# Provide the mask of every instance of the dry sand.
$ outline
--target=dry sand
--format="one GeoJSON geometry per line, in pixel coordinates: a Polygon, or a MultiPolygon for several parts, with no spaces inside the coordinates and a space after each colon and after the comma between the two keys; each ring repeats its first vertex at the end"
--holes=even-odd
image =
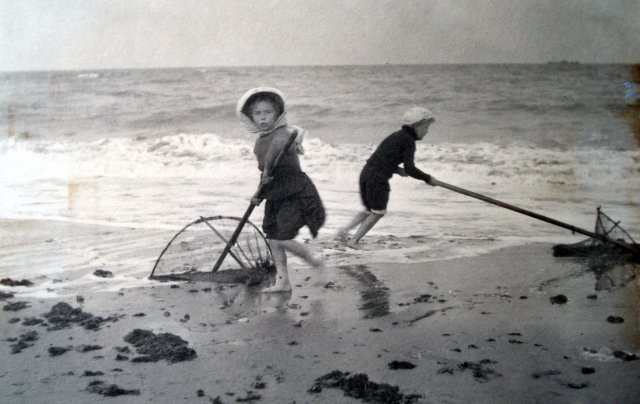
{"type": "Polygon", "coordinates": [[[225,285],[202,282],[162,283],[145,280],[156,254],[143,251],[130,240],[145,240],[158,251],[167,234],[152,230],[113,229],[65,224],[3,221],[0,263],[3,278],[32,281],[34,286],[2,286],[0,398],[1,403],[178,402],[350,403],[366,401],[352,396],[376,390],[389,402],[476,403],[640,403],[639,279],[628,280],[630,268],[614,276],[615,287],[596,291],[596,276],[581,259],[553,258],[550,245],[540,244],[512,247],[479,256],[414,264],[344,265],[352,251],[335,250],[342,257],[321,276],[302,266],[290,270],[294,289],[290,294],[261,294],[261,286],[225,285]],[[114,278],[100,278],[93,274],[99,269],[112,271],[114,278]],[[117,274],[125,266],[139,284],[117,274]]]}

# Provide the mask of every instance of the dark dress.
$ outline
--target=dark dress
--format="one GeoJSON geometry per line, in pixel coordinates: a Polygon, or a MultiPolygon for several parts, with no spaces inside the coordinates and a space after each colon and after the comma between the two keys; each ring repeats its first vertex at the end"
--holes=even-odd
{"type": "MultiPolygon", "coordinates": [[[[314,239],[325,221],[325,210],[318,192],[310,178],[301,169],[295,146],[289,149],[282,157],[277,167],[272,168],[270,174],[273,178],[271,182],[265,186],[260,196],[266,200],[264,218],[262,227],[267,239],[288,240],[295,238],[302,227],[307,225],[314,239]]],[[[265,158],[269,153],[277,154],[278,147],[283,147],[290,134],[285,128],[278,128],[269,134],[261,136],[256,142],[254,151],[258,159],[259,169],[264,171],[265,158]]]]}

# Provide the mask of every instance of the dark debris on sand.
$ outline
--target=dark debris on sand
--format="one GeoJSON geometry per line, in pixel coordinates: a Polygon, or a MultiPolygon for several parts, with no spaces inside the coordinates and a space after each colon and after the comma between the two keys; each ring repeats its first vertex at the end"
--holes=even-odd
{"type": "Polygon", "coordinates": [[[32,317],[27,317],[29,318],[24,318],[22,321],[22,325],[27,326],[32,326],[45,323],[44,322],[44,320],[40,318],[32,317]]]}
{"type": "Polygon", "coordinates": [[[85,370],[83,374],[82,373],[82,377],[88,377],[103,376],[104,374],[104,372],[100,371],[93,371],[85,370]]]}
{"type": "Polygon", "coordinates": [[[59,356],[62,355],[72,349],[72,347],[64,347],[52,346],[48,348],[48,352],[51,357],[59,356]]]}
{"type": "Polygon", "coordinates": [[[539,379],[548,377],[553,376],[561,375],[563,373],[562,372],[558,370],[552,369],[553,370],[538,371],[533,373],[532,376],[535,379],[539,379]]]}
{"type": "MultiPolygon", "coordinates": [[[[616,358],[619,359],[623,361],[634,361],[640,359],[640,357],[634,353],[630,353],[620,350],[612,350],[611,354],[616,358]]],[[[589,354],[597,354],[600,352],[596,350],[589,348],[583,348],[583,351],[589,354]]]]}
{"type": "Polygon", "coordinates": [[[582,367],[581,369],[581,373],[584,374],[592,374],[596,372],[596,370],[594,368],[590,367],[582,367]]]}
{"type": "Polygon", "coordinates": [[[17,301],[19,302],[14,302],[6,304],[3,308],[4,311],[18,311],[26,308],[29,307],[28,303],[23,301],[17,301]]]}
{"type": "Polygon", "coordinates": [[[49,312],[44,314],[44,316],[52,326],[48,328],[48,332],[70,327],[73,324],[77,324],[88,330],[92,330],[96,331],[100,329],[101,325],[106,322],[114,322],[118,320],[119,316],[111,316],[107,318],[104,318],[83,312],[81,308],[74,308],[68,304],[63,302],[61,302],[54,305],[49,312]]]}
{"type": "Polygon", "coordinates": [[[393,370],[404,369],[412,369],[416,367],[414,364],[406,361],[400,361],[394,360],[388,364],[389,369],[393,370]]]}
{"type": "Polygon", "coordinates": [[[632,353],[628,353],[620,350],[617,350],[613,352],[613,356],[624,361],[634,361],[640,359],[636,354],[632,353]]]}
{"type": "Polygon", "coordinates": [[[453,374],[457,372],[462,372],[466,370],[471,370],[475,380],[479,382],[487,382],[498,377],[501,377],[502,375],[488,366],[495,364],[498,362],[488,359],[484,359],[478,362],[465,361],[460,363],[455,367],[447,366],[439,369],[437,373],[442,374],[453,374]]]}
{"type": "Polygon", "coordinates": [[[622,317],[618,316],[608,316],[607,318],[607,322],[615,324],[619,324],[624,322],[624,320],[622,317]]]}
{"type": "Polygon", "coordinates": [[[256,401],[261,399],[261,396],[253,393],[254,392],[249,391],[245,397],[240,397],[236,398],[235,402],[249,402],[256,401]]]}
{"type": "Polygon", "coordinates": [[[125,336],[124,340],[136,347],[138,354],[144,355],[130,360],[133,362],[155,362],[164,359],[172,363],[194,359],[197,355],[195,350],[187,347],[188,343],[178,336],[170,333],[155,334],[151,331],[139,329],[135,329],[125,336]]]}
{"type": "Polygon", "coordinates": [[[87,391],[98,394],[108,397],[113,397],[123,395],[139,395],[140,393],[139,389],[134,389],[130,390],[124,389],[114,384],[108,385],[104,382],[99,380],[96,380],[89,383],[87,387],[87,391]]]}
{"type": "Polygon", "coordinates": [[[22,350],[34,345],[32,342],[36,341],[38,338],[38,333],[35,331],[29,331],[21,335],[15,344],[10,345],[12,349],[10,353],[15,354],[20,353],[22,350]]]}
{"type": "Polygon", "coordinates": [[[436,298],[436,297],[430,294],[423,294],[413,299],[413,302],[416,303],[424,303],[433,302],[436,298]]]}
{"type": "Polygon", "coordinates": [[[567,297],[565,295],[561,294],[558,295],[550,297],[550,302],[553,304],[566,304],[568,301],[567,297]]]}
{"type": "Polygon", "coordinates": [[[99,270],[94,271],[93,275],[99,277],[107,278],[111,278],[114,276],[112,272],[111,271],[103,270],[97,269],[99,270]]]}
{"type": "Polygon", "coordinates": [[[14,294],[10,292],[4,292],[0,291],[0,301],[3,301],[14,297],[14,294]]]}
{"type": "Polygon", "coordinates": [[[373,402],[399,404],[407,404],[416,402],[423,396],[415,394],[406,395],[400,392],[398,387],[383,383],[377,383],[369,380],[367,374],[356,374],[351,377],[349,372],[344,372],[337,370],[331,372],[318,378],[315,383],[307,392],[314,394],[321,392],[323,388],[337,388],[342,390],[346,396],[361,400],[367,402],[373,402]]]}
{"type": "Polygon", "coordinates": [[[0,284],[7,286],[13,287],[16,286],[31,286],[34,284],[30,281],[25,279],[19,281],[11,279],[12,278],[4,278],[0,280],[0,284]]]}
{"type": "Polygon", "coordinates": [[[99,345],[88,345],[84,344],[86,345],[82,345],[75,348],[77,350],[76,351],[84,353],[102,349],[103,347],[99,345]]]}

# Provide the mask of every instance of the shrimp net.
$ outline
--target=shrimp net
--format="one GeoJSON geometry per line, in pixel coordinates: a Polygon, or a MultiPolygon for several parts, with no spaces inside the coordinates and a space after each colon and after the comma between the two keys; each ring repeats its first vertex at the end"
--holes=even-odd
{"type": "Polygon", "coordinates": [[[626,230],[622,228],[619,223],[613,220],[598,208],[594,234],[602,238],[590,238],[574,244],[558,244],[553,247],[553,255],[557,257],[581,257],[587,260],[588,267],[596,275],[596,290],[608,289],[612,287],[623,286],[630,280],[635,278],[640,271],[640,247],[626,230]]]}
{"type": "Polygon", "coordinates": [[[268,243],[261,231],[250,221],[246,222],[234,245],[230,249],[228,256],[217,271],[213,271],[214,266],[241,220],[240,218],[223,216],[214,216],[210,217],[202,217],[181,229],[169,242],[158,257],[150,275],[150,279],[165,281],[205,281],[225,283],[238,283],[257,284],[275,275],[275,267],[268,243]]]}
{"type": "Polygon", "coordinates": [[[595,234],[603,238],[590,238],[580,242],[572,244],[558,244],[553,247],[554,256],[561,257],[598,257],[617,261],[622,260],[639,260],[640,247],[631,236],[631,235],[620,226],[620,221],[616,222],[608,216],[598,207],[595,228],[595,234]]]}

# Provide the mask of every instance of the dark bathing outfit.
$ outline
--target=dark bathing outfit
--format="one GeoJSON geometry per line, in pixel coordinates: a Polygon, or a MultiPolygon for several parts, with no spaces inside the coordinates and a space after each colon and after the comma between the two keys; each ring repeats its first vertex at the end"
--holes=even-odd
{"type": "MultiPolygon", "coordinates": [[[[295,238],[300,228],[307,225],[314,239],[325,220],[325,211],[317,190],[311,180],[301,169],[295,145],[285,152],[276,167],[268,174],[274,178],[267,184],[260,197],[266,199],[263,227],[267,239],[288,240],[295,238]]],[[[261,136],[256,140],[254,151],[258,160],[259,171],[264,171],[264,157],[276,138],[288,139],[289,134],[285,127],[280,127],[269,133],[261,136]]]]}
{"type": "Polygon", "coordinates": [[[425,181],[429,181],[431,176],[416,168],[414,160],[417,136],[412,127],[403,125],[401,130],[393,133],[383,140],[368,160],[360,175],[360,193],[364,206],[371,211],[386,211],[388,202],[390,190],[389,180],[394,173],[398,173],[398,167],[402,162],[406,174],[414,178],[425,181]]]}

